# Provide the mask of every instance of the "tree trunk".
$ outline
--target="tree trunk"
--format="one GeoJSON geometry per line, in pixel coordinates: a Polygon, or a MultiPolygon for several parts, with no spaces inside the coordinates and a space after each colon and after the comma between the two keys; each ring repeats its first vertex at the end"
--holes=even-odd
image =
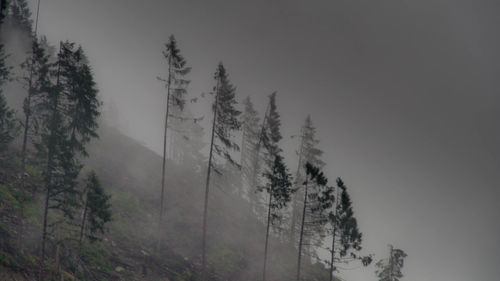
{"type": "MultiPolygon", "coordinates": [[[[23,252],[23,230],[24,208],[25,186],[26,161],[27,147],[27,143],[29,128],[31,113],[31,106],[32,86],[34,58],[35,54],[33,52],[32,57],[32,62],[30,68],[29,80],[28,84],[28,94],[26,98],[26,103],[23,105],[28,107],[25,110],[25,118],[23,136],[23,141],[21,155],[21,176],[20,189],[19,212],[18,237],[18,246],[22,254],[23,252]]],[[[37,38],[38,20],[40,5],[40,0],[39,0],[37,5],[37,9],[35,22],[34,39],[35,41],[37,38]]]]}
{"type": "MultiPolygon", "coordinates": [[[[50,131],[51,130],[48,142],[47,160],[46,173],[45,185],[46,189],[46,196],[44,206],[43,224],[42,235],[42,244],[40,264],[39,281],[43,281],[43,266],[45,259],[45,251],[47,235],[47,222],[49,205],[51,186],[52,171],[53,157],[55,142],[55,137],[54,132],[56,128],[55,119],[55,114],[57,110],[58,100],[56,95],[53,102],[52,117],[50,127],[50,131]]],[[[60,62],[58,62],[57,79],[56,85],[59,86],[60,78],[60,62]]],[[[62,42],[60,42],[60,46],[59,53],[61,52],[62,42]]]]}
{"type": "Polygon", "coordinates": [[[391,244],[389,247],[389,269],[390,267],[389,273],[389,277],[390,281],[393,281],[393,269],[394,271],[393,264],[393,247],[391,244]]]}
{"type": "Polygon", "coordinates": [[[168,65],[169,64],[168,70],[167,91],[167,96],[166,111],[164,127],[164,141],[163,148],[162,171],[162,176],[160,204],[160,210],[158,226],[158,233],[157,250],[160,250],[162,234],[162,226],[164,206],[164,200],[165,178],[166,161],[167,145],[167,131],[168,125],[169,109],[170,97],[171,73],[171,57],[169,57],[168,65]]]}
{"type": "MultiPolygon", "coordinates": [[[[257,180],[259,169],[259,158],[262,139],[265,129],[267,119],[269,110],[270,110],[270,101],[266,107],[266,111],[262,122],[261,131],[259,136],[259,140],[256,146],[256,156],[254,159],[253,168],[252,187],[256,187],[254,188],[257,189],[257,180]]],[[[254,205],[256,205],[256,197],[258,197],[254,194],[256,196],[253,196],[254,200],[253,202],[250,202],[250,215],[252,212],[252,208],[253,210],[254,205]]]]}
{"type": "Polygon", "coordinates": [[[335,215],[333,224],[332,229],[333,234],[332,235],[332,245],[331,252],[330,271],[330,277],[329,281],[333,281],[334,264],[335,252],[335,246],[337,218],[337,212],[339,196],[339,190],[337,187],[337,195],[335,199],[335,209],[334,211],[335,215]]]}
{"type": "MultiPolygon", "coordinates": [[[[295,232],[297,216],[298,200],[298,194],[296,195],[292,195],[293,199],[292,210],[292,217],[291,222],[290,237],[289,239],[291,244],[293,244],[295,236],[295,232]]],[[[296,179],[297,182],[299,180],[300,172],[302,162],[303,146],[303,140],[304,136],[302,131],[300,136],[301,140],[300,142],[299,157],[295,180],[296,179]]]]}
{"type": "MultiPolygon", "coordinates": [[[[22,253],[23,251],[23,245],[22,241],[23,233],[24,206],[25,188],[26,159],[27,147],[28,131],[31,112],[30,106],[31,102],[31,92],[32,84],[31,79],[32,74],[30,74],[29,88],[29,92],[24,106],[29,107],[25,111],[25,119],[24,126],[23,141],[21,155],[21,168],[20,189],[19,212],[18,237],[18,246],[22,253]]],[[[31,72],[33,71],[31,68],[31,72]]],[[[30,67],[33,68],[33,66],[30,67]]]]}
{"type": "Polygon", "coordinates": [[[304,201],[302,219],[301,224],[301,228],[299,242],[297,271],[296,280],[298,281],[300,280],[301,264],[301,258],[302,246],[304,230],[304,226],[306,211],[307,200],[308,190],[308,182],[307,179],[305,183],[304,196],[304,201]]]}
{"type": "Polygon", "coordinates": [[[55,257],[55,263],[56,277],[59,273],[60,275],[60,252],[61,244],[60,246],[61,240],[61,226],[62,225],[58,224],[56,238],[56,244],[57,242],[55,257]]]}
{"type": "Polygon", "coordinates": [[[47,173],[48,173],[46,181],[46,196],[44,206],[43,222],[42,237],[42,244],[41,253],[40,266],[39,281],[43,281],[43,269],[45,257],[46,235],[47,237],[47,217],[48,213],[50,192],[51,173],[51,169],[49,168],[51,165],[52,160],[52,156],[50,153],[49,158],[49,159],[47,163],[47,173]]]}
{"type": "Polygon", "coordinates": [[[269,233],[270,229],[271,219],[271,212],[272,194],[272,190],[269,194],[268,212],[267,221],[266,235],[265,244],[264,258],[263,277],[263,281],[267,280],[266,279],[266,269],[267,263],[268,245],[269,233]]]}
{"type": "Polygon", "coordinates": [[[81,226],[80,232],[79,245],[79,250],[81,253],[81,250],[84,234],[86,220],[88,205],[88,190],[87,193],[84,210],[81,226]]]}
{"type": "Polygon", "coordinates": [[[211,171],[213,156],[213,151],[215,132],[216,118],[217,120],[218,101],[219,79],[217,82],[215,93],[215,98],[214,115],[212,125],[211,140],[208,165],[206,181],[204,200],[203,222],[202,231],[202,280],[204,281],[208,280],[207,276],[206,267],[206,244],[207,222],[208,200],[210,179],[211,171]]]}

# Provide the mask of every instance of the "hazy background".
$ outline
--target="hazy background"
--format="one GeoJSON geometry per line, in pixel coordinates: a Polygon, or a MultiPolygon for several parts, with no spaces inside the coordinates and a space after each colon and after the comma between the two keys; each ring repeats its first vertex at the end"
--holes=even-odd
{"type": "MultiPolygon", "coordinates": [[[[250,94],[262,113],[269,93],[278,90],[278,105],[282,118],[285,151],[289,162],[294,161],[293,151],[298,144],[290,136],[297,133],[306,115],[310,113],[317,127],[329,177],[342,176],[350,188],[355,209],[364,236],[365,253],[377,253],[377,259],[386,256],[389,242],[409,253],[404,270],[406,281],[436,280],[441,281],[497,281],[500,277],[500,228],[498,199],[500,179],[499,83],[500,65],[499,3],[495,1],[397,0],[361,1],[353,0],[306,1],[164,0],[41,0],[39,31],[55,45],[60,40],[70,39],[82,44],[91,62],[105,107],[115,105],[121,130],[156,151],[161,151],[165,90],[155,77],[167,73],[161,51],[170,34],[175,34],[182,53],[192,68],[190,94],[196,96],[211,89],[213,85],[213,73],[218,62],[223,61],[238,92],[239,100],[250,94]]],[[[347,280],[376,280],[371,266],[354,270],[342,270],[340,276],[347,280]]],[[[201,102],[199,115],[206,114],[208,107],[201,102]]]]}

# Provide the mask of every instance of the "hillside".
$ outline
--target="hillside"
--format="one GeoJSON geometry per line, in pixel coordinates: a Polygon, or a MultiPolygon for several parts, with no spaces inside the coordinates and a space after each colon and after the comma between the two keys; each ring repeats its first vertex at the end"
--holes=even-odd
{"type": "MultiPolygon", "coordinates": [[[[100,138],[92,143],[83,173],[90,168],[96,170],[106,191],[112,195],[113,220],[109,225],[109,230],[100,242],[84,245],[81,257],[75,256],[74,246],[70,240],[66,242],[67,250],[62,252],[62,265],[68,276],[76,276],[83,280],[199,280],[201,232],[201,216],[204,172],[193,172],[192,167],[184,167],[168,162],[167,169],[166,213],[162,247],[160,252],[155,252],[161,171],[161,157],[152,151],[110,127],[104,126],[99,131],[100,138]]],[[[227,186],[214,184],[209,202],[208,257],[212,280],[257,280],[261,278],[263,247],[265,230],[263,224],[250,213],[248,203],[227,186]]],[[[1,280],[19,280],[19,276],[27,275],[31,281],[37,270],[37,245],[39,229],[39,195],[28,205],[32,210],[27,212],[30,232],[28,247],[23,255],[12,247],[16,233],[15,220],[16,197],[14,186],[6,184],[13,181],[5,176],[14,174],[17,156],[13,153],[2,164],[6,172],[2,177],[2,192],[0,196],[0,216],[2,223],[2,240],[0,244],[4,258],[0,260],[11,275],[2,276],[1,280]]],[[[293,280],[296,263],[296,253],[292,246],[281,243],[276,235],[270,242],[269,280],[293,280]]],[[[328,280],[328,272],[321,264],[311,265],[304,262],[304,280],[328,280]]]]}

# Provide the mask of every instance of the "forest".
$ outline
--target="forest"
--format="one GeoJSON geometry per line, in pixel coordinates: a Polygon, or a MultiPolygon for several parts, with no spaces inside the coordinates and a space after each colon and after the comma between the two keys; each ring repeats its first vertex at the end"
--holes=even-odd
{"type": "Polygon", "coordinates": [[[78,40],[69,37],[54,44],[38,31],[39,10],[31,10],[27,0],[1,0],[0,56],[0,280],[200,280],[204,281],[241,280],[295,280],[340,281],[342,270],[368,271],[377,281],[404,281],[405,251],[397,245],[388,245],[387,253],[376,255],[364,248],[365,235],[354,210],[358,199],[350,193],[357,188],[328,167],[312,115],[303,116],[301,124],[293,124],[299,134],[292,136],[297,145],[293,155],[283,149],[282,121],[289,117],[280,115],[280,91],[265,93],[265,100],[257,101],[251,95],[240,99],[237,86],[232,81],[231,70],[222,62],[212,66],[213,72],[205,74],[211,83],[203,94],[190,91],[191,71],[201,66],[191,64],[183,52],[184,44],[176,39],[176,34],[165,37],[161,56],[166,72],[155,82],[163,84],[165,105],[161,118],[162,154],[157,153],[115,127],[111,107],[102,101],[92,61],[78,40]],[[255,103],[265,103],[265,110],[259,110],[255,103]],[[205,105],[206,112],[196,111],[205,105]]]}

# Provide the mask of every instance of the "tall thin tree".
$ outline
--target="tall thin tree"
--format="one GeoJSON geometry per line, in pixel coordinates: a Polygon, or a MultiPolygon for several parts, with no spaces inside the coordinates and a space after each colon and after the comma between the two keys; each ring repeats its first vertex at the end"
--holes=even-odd
{"type": "Polygon", "coordinates": [[[32,50],[31,59],[25,62],[23,66],[28,69],[29,73],[27,79],[28,91],[23,104],[23,111],[25,116],[23,126],[23,139],[21,151],[21,163],[20,186],[20,199],[19,216],[20,218],[18,226],[18,246],[21,251],[23,250],[23,229],[24,207],[26,172],[27,147],[31,124],[32,104],[32,97],[46,85],[48,73],[48,59],[43,48],[39,43],[37,35],[38,31],[38,25],[40,6],[41,0],[38,0],[35,21],[35,26],[32,41],[32,50]],[[33,83],[35,71],[37,76],[37,83],[33,83]]]}
{"type": "Polygon", "coordinates": [[[6,58],[7,56],[4,51],[3,47],[0,43],[0,152],[4,152],[7,148],[9,143],[14,139],[16,128],[17,121],[16,123],[15,117],[14,110],[10,109],[7,105],[6,99],[2,92],[4,83],[9,79],[10,73],[10,68],[6,64],[6,58]]]}
{"type": "Polygon", "coordinates": [[[292,196],[291,212],[290,235],[289,239],[292,244],[296,243],[296,234],[298,230],[298,226],[297,222],[301,215],[301,200],[304,192],[302,183],[303,183],[305,176],[305,163],[308,162],[322,170],[325,165],[321,158],[323,153],[317,146],[319,142],[316,138],[316,129],[313,124],[311,117],[308,115],[305,120],[304,124],[301,129],[301,132],[299,136],[300,142],[298,152],[298,161],[295,176],[295,189],[298,191],[292,196]]]}
{"type": "Polygon", "coordinates": [[[76,180],[81,168],[78,157],[87,155],[85,145],[93,138],[97,136],[97,120],[99,112],[100,103],[97,98],[97,90],[88,62],[82,49],[69,42],[61,42],[57,60],[53,74],[56,83],[40,96],[40,102],[36,109],[41,116],[41,141],[37,146],[40,155],[44,158],[46,163],[44,172],[45,196],[43,215],[40,267],[39,281],[43,279],[43,269],[46,252],[48,213],[49,209],[60,211],[64,217],[73,218],[73,214],[77,205],[77,197],[79,193],[76,187],[76,180]]]}
{"type": "MultiPolygon", "coordinates": [[[[306,213],[308,209],[308,200],[310,195],[308,194],[310,186],[317,186],[324,187],[328,184],[328,179],[324,175],[320,168],[314,166],[308,162],[305,165],[306,171],[306,175],[304,183],[304,197],[302,214],[300,232],[298,246],[298,252],[297,267],[296,280],[299,281],[301,272],[302,250],[304,237],[306,213]]],[[[320,209],[310,209],[314,212],[320,211],[320,209]]]]}
{"type": "Polygon", "coordinates": [[[333,197],[334,190],[333,186],[324,192],[322,198],[330,211],[326,213],[327,218],[330,228],[329,232],[332,239],[330,251],[331,256],[330,261],[330,281],[332,281],[334,272],[336,268],[335,262],[342,262],[346,263],[355,260],[361,260],[362,264],[366,266],[371,263],[371,256],[359,256],[358,252],[361,250],[362,234],[358,228],[357,222],[352,209],[352,202],[348,193],[347,188],[341,178],[337,178],[336,185],[336,198],[333,197]]]}
{"type": "Polygon", "coordinates": [[[159,216],[158,227],[158,232],[157,249],[160,249],[162,236],[162,226],[164,211],[165,181],[166,160],[167,154],[167,138],[168,124],[171,108],[178,108],[182,110],[185,103],[184,97],[186,93],[186,87],[190,81],[183,78],[190,72],[191,68],[186,66],[186,61],[180,53],[180,51],[177,46],[177,42],[172,34],[167,44],[165,44],[164,56],[167,61],[168,72],[168,76],[166,80],[164,80],[167,91],[165,117],[164,126],[163,147],[162,173],[159,216]]]}
{"type": "Polygon", "coordinates": [[[266,231],[264,253],[263,280],[266,281],[268,249],[271,224],[279,218],[279,210],[285,207],[291,198],[291,175],[289,174],[282,155],[282,150],[279,146],[279,142],[282,138],[280,131],[280,117],[277,110],[276,99],[276,91],[269,98],[269,113],[265,118],[266,122],[264,124],[261,137],[264,150],[264,162],[265,166],[264,177],[266,180],[266,185],[258,189],[262,191],[266,191],[268,195],[266,231]]]}
{"type": "Polygon", "coordinates": [[[236,103],[235,96],[235,87],[230,83],[227,72],[222,63],[219,63],[214,77],[216,84],[212,93],[215,99],[212,107],[213,115],[211,137],[206,181],[205,188],[203,215],[202,240],[202,279],[207,280],[206,252],[208,205],[211,171],[213,170],[217,173],[222,174],[216,166],[215,155],[222,157],[231,164],[239,166],[233,159],[229,150],[240,150],[239,146],[233,141],[233,132],[239,130],[241,126],[238,116],[242,113],[235,108],[236,103]]]}

